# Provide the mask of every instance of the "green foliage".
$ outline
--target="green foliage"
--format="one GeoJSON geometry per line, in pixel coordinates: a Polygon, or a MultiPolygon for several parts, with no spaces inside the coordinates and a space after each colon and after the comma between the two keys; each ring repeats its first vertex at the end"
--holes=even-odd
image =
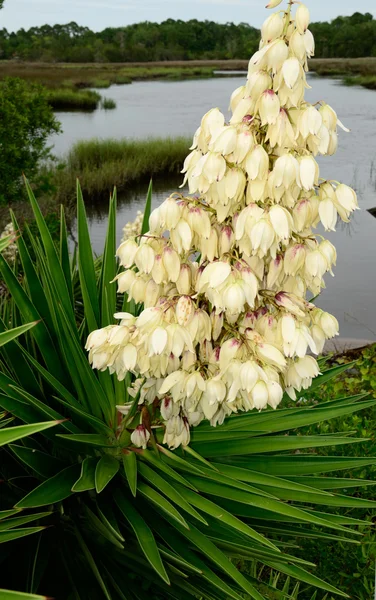
{"type": "Polygon", "coordinates": [[[23,196],[22,176],[24,172],[32,181],[35,176],[41,160],[49,157],[49,149],[47,145],[47,138],[53,133],[60,131],[60,126],[53,114],[52,110],[48,103],[45,92],[42,87],[36,84],[29,84],[19,79],[6,78],[0,85],[0,143],[1,147],[0,166],[0,204],[19,199],[23,196]]]}
{"type": "MultiPolygon", "coordinates": [[[[23,29],[11,34],[4,28],[0,33],[0,42],[3,59],[20,58],[27,61],[81,63],[169,61],[200,59],[208,60],[248,59],[258,48],[259,30],[244,22],[236,25],[232,23],[221,24],[210,21],[191,20],[186,22],[179,20],[168,19],[159,24],[147,21],[123,27],[109,27],[100,32],[94,32],[73,22],[63,25],[32,27],[27,31],[23,29]]],[[[325,57],[345,57],[376,56],[376,21],[370,13],[362,14],[356,11],[352,16],[338,17],[331,22],[313,23],[310,27],[316,39],[316,56],[320,58],[325,57]]],[[[107,87],[107,78],[103,77],[95,87],[107,87]]]]}
{"type": "MultiPolygon", "coordinates": [[[[31,261],[25,240],[28,230],[17,241],[23,275],[20,279],[0,255],[0,272],[13,297],[1,312],[8,329],[38,320],[38,324],[0,348],[0,430],[5,440],[1,456],[2,493],[0,497],[0,527],[2,586],[63,599],[206,600],[281,598],[275,578],[278,572],[282,578],[300,581],[302,590],[312,585],[326,592],[346,597],[345,589],[336,589],[330,576],[326,581],[314,574],[310,555],[298,556],[291,538],[317,536],[323,545],[329,541],[357,544],[360,526],[368,529],[369,523],[353,519],[348,509],[376,508],[376,502],[333,492],[333,478],[324,473],[376,463],[376,457],[354,458],[319,456],[315,448],[325,448],[330,455],[341,443],[356,446],[359,440],[337,430],[336,435],[306,434],[303,428],[374,408],[376,401],[361,395],[260,412],[230,416],[221,427],[213,428],[204,422],[192,431],[192,447],[171,452],[161,444],[162,426],[153,429],[151,442],[145,451],[134,447],[129,437],[139,421],[137,398],[123,428],[119,431],[116,405],[127,402],[131,373],[122,383],[105,372],[92,372],[83,347],[89,330],[111,323],[117,300],[115,285],[111,283],[118,269],[115,259],[116,225],[116,195],[111,197],[106,244],[101,262],[93,259],[81,190],[77,193],[78,249],[73,257],[68,256],[65,219],[62,211],[60,243],[56,246],[29,186],[27,187],[40,236],[29,236],[36,259],[31,261]],[[275,575],[267,581],[257,573],[242,573],[237,566],[244,561],[256,562],[275,575]],[[331,509],[347,508],[333,515],[331,509]]],[[[315,387],[335,376],[340,369],[325,370],[315,387]]],[[[11,592],[2,592],[5,598],[13,599],[11,592]]]]}
{"type": "MultiPolygon", "coordinates": [[[[333,584],[347,591],[353,600],[368,600],[374,596],[374,567],[376,559],[376,534],[374,522],[374,511],[358,509],[353,516],[368,522],[370,526],[360,526],[359,530],[362,534],[360,546],[347,544],[342,542],[329,542],[324,545],[313,539],[298,540],[301,547],[301,556],[310,556],[318,565],[318,572],[322,578],[330,578],[333,584]]],[[[346,365],[355,358],[356,362],[350,368],[320,387],[319,393],[322,401],[326,401],[335,396],[343,396],[364,393],[376,398],[376,344],[360,350],[351,350],[332,359],[333,364],[346,365]]],[[[321,422],[304,430],[308,435],[325,434],[334,434],[339,430],[355,433],[360,438],[372,440],[360,446],[346,446],[346,450],[336,449],[336,454],[357,457],[366,455],[376,456],[376,408],[370,408],[360,413],[340,417],[327,422],[321,422]]],[[[372,466],[366,466],[356,472],[344,469],[342,483],[338,479],[338,484],[343,486],[344,491],[351,489],[358,496],[361,491],[357,487],[358,477],[366,482],[376,478],[376,469],[372,466]]],[[[373,499],[375,495],[371,487],[362,491],[362,497],[373,499]]],[[[308,394],[307,402],[311,403],[315,401],[314,396],[308,394]]],[[[322,455],[327,452],[324,447],[317,451],[322,455]]]]}
{"type": "Polygon", "coordinates": [[[245,23],[236,25],[232,23],[220,24],[210,21],[201,22],[197,20],[185,21],[169,19],[160,24],[148,22],[117,28],[108,28],[98,33],[72,22],[65,25],[34,27],[26,31],[22,29],[11,35],[4,28],[0,33],[0,42],[2,50],[2,58],[8,59],[17,56],[25,60],[49,62],[58,61],[73,63],[88,62],[102,62],[157,61],[219,58],[223,59],[236,58],[249,58],[257,48],[259,39],[259,31],[245,23]]]}

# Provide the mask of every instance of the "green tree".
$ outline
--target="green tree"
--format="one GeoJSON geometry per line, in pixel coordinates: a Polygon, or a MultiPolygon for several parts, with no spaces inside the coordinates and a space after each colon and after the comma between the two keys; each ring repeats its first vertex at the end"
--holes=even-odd
{"type": "Polygon", "coordinates": [[[0,204],[13,200],[17,200],[22,194],[22,174],[25,173],[31,180],[35,179],[38,167],[41,161],[51,156],[47,141],[49,136],[60,131],[60,124],[56,119],[51,108],[48,104],[44,88],[38,84],[31,84],[17,78],[7,78],[1,83],[0,91],[0,204]]]}

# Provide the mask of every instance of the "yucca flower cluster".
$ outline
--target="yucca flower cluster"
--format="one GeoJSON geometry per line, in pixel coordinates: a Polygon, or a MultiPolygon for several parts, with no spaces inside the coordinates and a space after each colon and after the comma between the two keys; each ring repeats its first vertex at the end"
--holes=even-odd
{"type": "MultiPolygon", "coordinates": [[[[229,123],[217,107],[204,115],[183,168],[191,196],[175,193],[150,215],[148,234],[129,238],[120,245],[117,254],[124,271],[117,277],[118,291],[144,306],[139,317],[126,313],[115,314],[120,323],[92,332],[86,345],[94,369],[108,369],[122,381],[129,370],[137,377],[130,391],[143,406],[153,405],[154,425],[163,424],[165,428],[164,442],[172,448],[189,443],[191,428],[207,418],[214,427],[232,413],[278,406],[285,390],[295,400],[297,392],[308,388],[319,373],[318,364],[311,354],[321,353],[325,340],[338,334],[338,321],[305,298],[318,295],[324,286],[323,276],[337,263],[334,245],[313,231],[320,221],[326,230],[334,230],[338,216],[346,222],[357,207],[356,193],[346,185],[320,178],[316,155],[333,155],[337,147],[337,127],[343,127],[333,108],[321,101],[312,106],[305,99],[307,61],[314,53],[314,39],[308,28],[309,14],[307,7],[299,2],[294,19],[291,0],[286,11],[273,13],[263,24],[260,48],[250,60],[247,83],[233,92],[230,105],[232,114],[229,123]]],[[[152,432],[140,409],[140,424],[132,434],[132,443],[145,448],[152,432]]],[[[130,405],[118,406],[120,412],[127,414],[130,405]]],[[[282,0],[272,0],[268,7],[276,7],[282,0]]]]}
{"type": "Polygon", "coordinates": [[[144,213],[138,209],[136,217],[133,221],[127,222],[123,229],[123,234],[122,241],[125,241],[130,238],[134,238],[140,235],[142,227],[144,217],[144,213]]]}

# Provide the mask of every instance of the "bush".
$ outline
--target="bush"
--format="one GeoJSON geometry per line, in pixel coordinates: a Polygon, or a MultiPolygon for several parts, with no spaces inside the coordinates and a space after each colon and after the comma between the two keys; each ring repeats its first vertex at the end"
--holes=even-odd
{"type": "Polygon", "coordinates": [[[0,159],[0,204],[19,199],[23,196],[22,176],[24,172],[32,182],[41,161],[50,157],[50,150],[47,146],[48,137],[52,134],[60,131],[60,125],[56,119],[50,106],[44,88],[37,84],[31,84],[16,78],[7,78],[0,84],[0,144],[1,148],[0,159]]]}

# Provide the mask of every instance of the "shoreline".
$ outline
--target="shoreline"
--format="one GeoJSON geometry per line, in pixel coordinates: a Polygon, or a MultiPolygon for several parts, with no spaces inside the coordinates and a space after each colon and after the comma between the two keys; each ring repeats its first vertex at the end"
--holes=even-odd
{"type": "MultiPolygon", "coordinates": [[[[225,60],[158,61],[153,62],[105,63],[62,63],[28,62],[13,60],[0,60],[0,80],[8,76],[16,77],[41,83],[50,89],[78,90],[89,87],[103,89],[115,84],[120,85],[129,84],[133,81],[148,81],[158,79],[171,80],[218,77],[226,76],[226,72],[237,71],[248,71],[248,60],[236,59],[225,60]]],[[[345,85],[361,85],[370,89],[376,89],[376,57],[364,57],[360,58],[314,58],[309,60],[309,70],[316,73],[320,76],[341,77],[345,85]]]]}

